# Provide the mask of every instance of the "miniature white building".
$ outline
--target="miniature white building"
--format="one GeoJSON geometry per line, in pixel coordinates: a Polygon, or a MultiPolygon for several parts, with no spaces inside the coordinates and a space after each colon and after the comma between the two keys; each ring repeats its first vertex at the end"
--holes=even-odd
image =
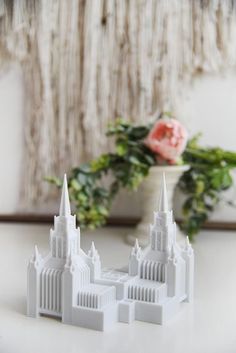
{"type": "Polygon", "coordinates": [[[50,233],[50,250],[48,255],[44,258],[39,254],[37,246],[28,266],[28,289],[27,312],[28,316],[37,317],[41,314],[60,317],[64,323],[100,330],[104,330],[117,321],[129,323],[134,320],[139,320],[159,324],[166,322],[178,310],[180,301],[191,301],[193,294],[194,260],[193,250],[187,238],[185,247],[181,248],[176,242],[176,226],[173,220],[172,211],[168,210],[167,194],[164,175],[159,205],[159,211],[154,213],[154,222],[150,229],[150,245],[143,251],[139,246],[137,240],[130,254],[128,273],[111,270],[102,270],[99,255],[93,243],[87,255],[80,247],[80,230],[76,226],[76,218],[71,215],[66,175],[63,184],[59,216],[54,217],[54,228],[50,233]]]}

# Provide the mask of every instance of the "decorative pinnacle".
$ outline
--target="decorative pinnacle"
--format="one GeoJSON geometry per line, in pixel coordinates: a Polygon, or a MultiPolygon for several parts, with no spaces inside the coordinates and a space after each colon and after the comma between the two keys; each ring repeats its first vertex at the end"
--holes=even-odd
{"type": "Polygon", "coordinates": [[[136,253],[139,251],[140,248],[137,237],[135,241],[134,249],[136,253]]]}
{"type": "Polygon", "coordinates": [[[98,257],[98,253],[95,247],[95,245],[93,241],[92,241],[90,250],[88,252],[88,256],[92,258],[94,257],[98,257]]]}
{"type": "Polygon", "coordinates": [[[167,212],[168,210],[168,202],[167,191],[166,186],[165,173],[163,173],[162,178],[162,183],[160,195],[159,204],[159,211],[162,212],[167,212]]]}
{"type": "Polygon", "coordinates": [[[193,251],[192,248],[192,246],[189,240],[189,238],[190,237],[186,236],[184,250],[190,253],[193,251]]]}
{"type": "Polygon", "coordinates": [[[135,243],[131,251],[131,255],[139,256],[141,253],[141,247],[139,245],[138,240],[136,237],[135,243]]]}
{"type": "Polygon", "coordinates": [[[37,261],[39,258],[40,257],[37,245],[35,245],[34,252],[34,258],[33,256],[34,261],[37,261]]]}
{"type": "Polygon", "coordinates": [[[188,248],[190,245],[189,238],[190,237],[186,236],[185,243],[186,248],[188,248]]]}
{"type": "Polygon", "coordinates": [[[66,174],[64,174],[64,177],[62,191],[61,197],[60,208],[59,215],[62,216],[67,216],[71,215],[70,203],[69,198],[68,187],[66,174]]]}

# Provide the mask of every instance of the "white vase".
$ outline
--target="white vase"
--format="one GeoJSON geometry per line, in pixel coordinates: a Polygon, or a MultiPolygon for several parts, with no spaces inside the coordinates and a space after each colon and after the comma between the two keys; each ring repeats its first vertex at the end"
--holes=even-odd
{"type": "MultiPolygon", "coordinates": [[[[137,226],[133,233],[127,236],[127,242],[130,244],[134,244],[136,238],[138,239],[140,246],[144,247],[148,245],[149,241],[149,229],[150,225],[153,221],[153,214],[158,208],[158,204],[160,188],[162,180],[162,175],[164,171],[166,181],[169,205],[169,209],[173,209],[173,197],[175,188],[182,174],[189,169],[189,165],[182,165],[180,166],[159,166],[151,167],[148,177],[144,180],[141,186],[142,217],[140,222],[137,226]]],[[[177,226],[177,240],[181,241],[184,239],[184,235],[177,226]]]]}

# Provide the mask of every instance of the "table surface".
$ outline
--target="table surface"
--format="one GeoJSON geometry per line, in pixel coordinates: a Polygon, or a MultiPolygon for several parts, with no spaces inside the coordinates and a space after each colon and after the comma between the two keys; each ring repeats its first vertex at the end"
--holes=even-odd
{"type": "MultiPolygon", "coordinates": [[[[73,326],[65,325],[55,319],[42,317],[35,319],[26,316],[26,272],[27,262],[32,253],[34,244],[37,244],[41,253],[46,254],[48,249],[49,225],[0,224],[0,353],[108,353],[149,353],[153,352],[178,353],[236,353],[236,232],[209,232],[205,231],[198,235],[194,244],[195,256],[195,298],[192,304],[182,303],[180,312],[164,326],[135,321],[131,324],[118,323],[110,330],[106,332],[99,332],[73,326]]],[[[128,228],[105,228],[95,232],[83,232],[81,241],[82,246],[87,252],[93,239],[101,257],[102,265],[106,267],[121,267],[126,265],[131,247],[124,242],[126,234],[131,232],[128,228]]]]}

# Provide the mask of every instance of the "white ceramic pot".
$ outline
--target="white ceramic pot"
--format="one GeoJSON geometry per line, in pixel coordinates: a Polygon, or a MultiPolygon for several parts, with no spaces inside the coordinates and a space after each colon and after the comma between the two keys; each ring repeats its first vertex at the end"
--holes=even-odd
{"type": "MultiPolygon", "coordinates": [[[[189,165],[182,165],[180,166],[156,166],[151,168],[148,176],[143,182],[141,188],[142,217],[140,222],[133,233],[127,236],[127,240],[129,244],[134,244],[136,237],[139,241],[139,244],[144,247],[148,245],[149,241],[149,227],[152,222],[153,224],[153,213],[158,210],[158,204],[160,188],[162,180],[162,175],[164,171],[165,175],[168,195],[169,209],[173,209],[173,197],[175,188],[182,174],[189,169],[189,165]]],[[[184,235],[177,226],[177,239],[180,240],[184,238],[184,235]]]]}

